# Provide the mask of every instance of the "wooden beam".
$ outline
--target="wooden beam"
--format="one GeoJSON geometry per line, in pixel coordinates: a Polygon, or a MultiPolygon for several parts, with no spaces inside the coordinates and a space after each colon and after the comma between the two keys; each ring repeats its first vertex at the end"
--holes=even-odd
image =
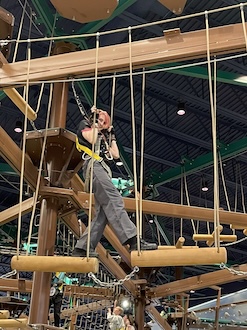
{"type": "MultiPolygon", "coordinates": [[[[132,42],[132,64],[134,69],[162,64],[188,60],[198,58],[202,58],[206,57],[207,51],[206,30],[199,30],[190,32],[182,33],[170,38],[164,36],[145,40],[132,42]]],[[[30,60],[29,81],[32,84],[44,80],[64,78],[70,76],[95,76],[95,49],[90,49],[77,52],[62,54],[36,59],[30,60]]],[[[244,36],[242,23],[238,23],[209,29],[209,46],[211,55],[238,52],[246,50],[246,44],[244,36]]],[[[98,58],[98,74],[120,71],[129,71],[129,43],[122,44],[103,47],[99,47],[98,58]]],[[[25,85],[27,77],[28,60],[8,64],[4,64],[0,70],[0,86],[4,88],[20,85],[25,85]]]]}
{"type": "MultiPolygon", "coordinates": [[[[17,204],[5,210],[0,212],[0,226],[5,224],[17,218],[19,213],[20,205],[21,204],[17,204]]],[[[28,213],[32,210],[34,201],[34,198],[32,197],[28,199],[24,201],[23,201],[21,205],[22,215],[24,215],[28,213]]]]}
{"type": "MultiPolygon", "coordinates": [[[[30,106],[19,93],[15,88],[9,88],[3,90],[4,92],[12,101],[20,110],[25,115],[27,112],[27,117],[28,119],[33,121],[37,118],[37,114],[35,112],[30,106]]],[[[4,64],[8,64],[8,62],[7,60],[1,52],[0,53],[0,60],[1,66],[4,64]]]]}
{"type": "Polygon", "coordinates": [[[0,291],[7,292],[7,291],[16,292],[27,293],[31,293],[32,289],[32,281],[28,280],[20,279],[6,279],[0,278],[0,291]]]}
{"type": "Polygon", "coordinates": [[[19,109],[24,115],[24,117],[27,112],[27,117],[28,119],[33,121],[36,120],[37,116],[37,115],[33,109],[30,106],[19,93],[15,88],[6,88],[2,90],[4,91],[4,92],[12,101],[19,109]]]}
{"type": "MultiPolygon", "coordinates": [[[[93,302],[74,307],[75,308],[63,309],[60,315],[60,318],[63,319],[68,318],[75,314],[81,315],[96,311],[104,309],[111,306],[112,304],[112,300],[102,300],[94,302],[93,302]]],[[[49,316],[49,320],[52,321],[54,320],[54,317],[53,313],[50,313],[49,316]]]]}
{"type": "MultiPolygon", "coordinates": [[[[0,127],[0,155],[7,161],[9,165],[19,173],[21,172],[21,167],[22,151],[17,145],[10,137],[2,127],[0,127]]],[[[24,177],[25,181],[29,184],[32,189],[35,190],[36,188],[37,179],[38,175],[38,171],[31,161],[28,155],[25,155],[24,166],[24,177]]],[[[43,184],[43,178],[41,178],[41,187],[43,184]]]]}
{"type": "Polygon", "coordinates": [[[78,219],[77,214],[78,213],[74,211],[71,213],[66,215],[62,215],[60,216],[61,218],[69,229],[70,229],[75,236],[75,237],[77,240],[80,236],[80,228],[78,219]]]}
{"type": "Polygon", "coordinates": [[[75,285],[64,285],[63,294],[64,296],[69,297],[84,298],[82,297],[89,296],[93,298],[91,299],[114,299],[115,294],[112,288],[98,287],[81,286],[75,285]]]}
{"type": "MultiPolygon", "coordinates": [[[[196,276],[195,276],[177,281],[172,282],[152,288],[150,288],[150,297],[155,298],[163,297],[177,294],[191,290],[198,290],[216,285],[221,285],[227,283],[238,281],[242,280],[247,278],[247,275],[236,275],[231,273],[226,269],[196,276]]],[[[235,269],[239,271],[247,272],[247,264],[243,264],[236,268],[235,269]]]]}
{"type": "MultiPolygon", "coordinates": [[[[202,221],[214,222],[214,210],[209,208],[205,208],[171,203],[146,200],[142,200],[142,209],[143,213],[148,214],[152,214],[160,216],[175,217],[180,218],[182,217],[186,219],[196,219],[202,221]]],[[[242,213],[219,210],[219,219],[221,224],[229,224],[233,223],[239,225],[246,226],[246,214],[242,213]]],[[[129,198],[124,198],[125,207],[128,212],[135,212],[136,207],[135,203],[135,199],[129,198]]],[[[85,202],[89,200],[89,195],[84,192],[78,192],[77,196],[82,206],[85,202]]]]}
{"type": "Polygon", "coordinates": [[[5,328],[12,328],[17,329],[26,328],[28,321],[28,319],[22,318],[19,318],[15,319],[1,319],[0,322],[0,327],[7,329],[5,328]]]}
{"type": "Polygon", "coordinates": [[[157,323],[161,328],[166,330],[170,330],[172,329],[168,322],[163,318],[155,307],[155,306],[151,304],[151,305],[146,306],[146,311],[148,312],[150,317],[157,322],[157,323]]]}

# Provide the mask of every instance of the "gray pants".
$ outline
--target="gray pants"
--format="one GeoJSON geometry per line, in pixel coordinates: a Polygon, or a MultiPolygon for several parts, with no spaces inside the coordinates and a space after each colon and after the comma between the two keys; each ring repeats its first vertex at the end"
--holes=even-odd
{"type": "MultiPolygon", "coordinates": [[[[122,196],[112,182],[106,171],[99,162],[95,161],[93,165],[93,189],[95,204],[95,216],[91,223],[90,247],[94,249],[102,237],[104,229],[107,223],[109,223],[122,245],[129,239],[137,235],[136,227],[130,219],[126,211],[125,212],[122,196]]],[[[87,248],[88,228],[77,242],[75,247],[86,250],[87,248]]],[[[84,174],[85,174],[87,163],[84,166],[84,174]]]]}

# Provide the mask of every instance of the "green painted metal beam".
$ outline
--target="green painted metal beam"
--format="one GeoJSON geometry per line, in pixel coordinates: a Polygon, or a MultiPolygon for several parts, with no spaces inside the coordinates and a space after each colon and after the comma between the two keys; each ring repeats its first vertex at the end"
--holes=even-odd
{"type": "MultiPolygon", "coordinates": [[[[168,72],[180,75],[188,76],[196,78],[208,80],[208,69],[204,67],[197,65],[199,66],[195,66],[186,68],[180,68],[176,69],[176,68],[169,70],[168,72]]],[[[216,78],[217,82],[225,83],[230,84],[241,86],[245,86],[246,88],[247,80],[246,82],[242,82],[237,79],[239,79],[241,75],[239,74],[229,72],[225,71],[217,70],[217,76],[216,78]]],[[[183,63],[175,63],[171,65],[166,64],[157,66],[154,68],[169,68],[173,66],[176,66],[183,65],[183,63]]]]}
{"type": "Polygon", "coordinates": [[[49,36],[54,35],[52,36],[57,35],[58,30],[53,32],[54,18],[53,14],[51,12],[50,8],[47,3],[47,1],[41,0],[32,0],[32,2],[36,11],[37,11],[39,18],[45,26],[47,30],[47,33],[49,36]]]}
{"type": "MultiPolygon", "coordinates": [[[[213,165],[213,156],[212,152],[203,155],[198,157],[192,160],[188,160],[184,159],[183,164],[179,165],[178,167],[172,168],[162,173],[153,173],[147,181],[147,184],[151,184],[156,186],[156,187],[163,184],[179,178],[186,172],[186,175],[194,173],[201,170],[206,167],[213,165]]],[[[226,159],[240,155],[242,153],[247,151],[247,136],[242,139],[238,140],[226,145],[221,144],[218,148],[222,160],[226,160],[226,159]]]]}
{"type": "Polygon", "coordinates": [[[113,13],[108,19],[97,21],[92,22],[88,23],[84,26],[78,31],[78,34],[98,32],[100,28],[107,24],[110,21],[121,14],[121,13],[137,1],[138,0],[119,0],[119,3],[117,7],[113,13]]]}
{"type": "Polygon", "coordinates": [[[6,97],[6,94],[2,91],[0,91],[0,101],[6,97]]]}
{"type": "Polygon", "coordinates": [[[0,172],[1,174],[10,175],[17,175],[17,171],[16,173],[11,166],[9,164],[5,163],[0,163],[0,172]]]}

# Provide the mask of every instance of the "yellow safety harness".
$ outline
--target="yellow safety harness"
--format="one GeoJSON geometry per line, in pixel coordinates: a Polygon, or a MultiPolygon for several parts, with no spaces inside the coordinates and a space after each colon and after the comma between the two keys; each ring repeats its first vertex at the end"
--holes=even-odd
{"type": "Polygon", "coordinates": [[[77,136],[76,138],[76,147],[79,152],[84,152],[91,157],[97,160],[97,161],[101,161],[104,159],[98,155],[99,154],[93,153],[91,149],[79,143],[79,140],[77,136]]]}
{"type": "MultiPolygon", "coordinates": [[[[85,178],[85,184],[84,188],[85,192],[89,192],[90,173],[92,166],[94,160],[95,162],[95,160],[101,163],[102,167],[105,169],[111,179],[112,173],[111,175],[111,170],[108,165],[104,162],[103,158],[98,155],[99,154],[93,153],[91,149],[79,143],[79,140],[77,136],[76,139],[76,147],[79,152],[83,152],[90,156],[91,158],[87,167],[85,178]]],[[[97,146],[96,144],[96,148],[97,150],[97,146]]]]}

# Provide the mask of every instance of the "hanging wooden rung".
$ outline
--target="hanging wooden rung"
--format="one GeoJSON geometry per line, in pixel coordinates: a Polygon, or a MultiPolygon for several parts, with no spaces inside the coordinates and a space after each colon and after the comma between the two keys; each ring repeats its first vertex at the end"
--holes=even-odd
{"type": "Polygon", "coordinates": [[[232,224],[230,224],[230,228],[233,229],[237,229],[242,230],[246,228],[242,225],[243,226],[232,224]]]}
{"type": "Polygon", "coordinates": [[[185,240],[185,238],[183,237],[179,237],[177,241],[175,246],[177,247],[175,248],[182,248],[184,244],[185,240]]]}
{"type": "Polygon", "coordinates": [[[27,318],[21,318],[17,319],[1,319],[0,322],[0,327],[3,328],[13,328],[17,329],[21,328],[25,328],[27,324],[28,320],[27,318]]]}
{"type": "Polygon", "coordinates": [[[86,273],[90,272],[97,273],[99,266],[99,262],[97,258],[88,258],[84,257],[84,258],[79,257],[47,256],[14,256],[11,260],[11,265],[12,269],[19,271],[28,271],[51,272],[57,272],[80,273],[86,273]]]}
{"type": "Polygon", "coordinates": [[[131,251],[131,266],[146,267],[156,267],[175,266],[198,265],[208,265],[218,263],[225,263],[227,260],[227,253],[225,248],[222,247],[218,248],[210,248],[188,249],[178,249],[160,250],[140,251],[140,255],[138,251],[131,251]]]}
{"type": "MultiPolygon", "coordinates": [[[[175,244],[175,246],[173,245],[159,245],[158,248],[160,250],[166,250],[175,249],[177,248],[175,244]]],[[[185,249],[191,249],[198,248],[200,247],[195,245],[193,246],[184,246],[184,245],[180,248],[185,249]]]]}
{"type": "MultiPolygon", "coordinates": [[[[220,235],[219,238],[220,242],[235,242],[237,240],[237,236],[235,235],[220,235]]],[[[206,244],[209,246],[212,246],[213,245],[215,241],[214,242],[214,238],[211,240],[207,240],[206,244]]]]}
{"type": "MultiPolygon", "coordinates": [[[[194,234],[193,236],[193,240],[196,241],[210,241],[215,239],[215,232],[214,230],[212,234],[194,234]]],[[[224,226],[220,225],[216,228],[216,232],[221,233],[223,229],[223,227],[224,226]]]]}
{"type": "Polygon", "coordinates": [[[7,310],[0,310],[0,319],[8,319],[10,316],[10,312],[7,310]]]}

